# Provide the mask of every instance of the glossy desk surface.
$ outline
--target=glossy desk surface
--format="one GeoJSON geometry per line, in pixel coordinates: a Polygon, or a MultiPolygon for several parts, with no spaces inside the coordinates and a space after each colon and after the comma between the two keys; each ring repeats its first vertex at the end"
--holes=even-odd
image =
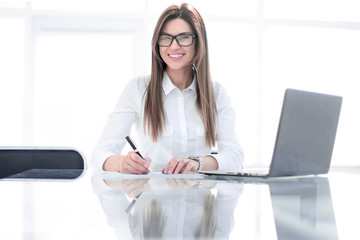
{"type": "Polygon", "coordinates": [[[160,176],[129,179],[110,174],[97,174],[90,171],[84,172],[79,178],[72,180],[27,179],[21,178],[0,180],[1,197],[0,202],[0,239],[152,239],[323,239],[360,239],[359,223],[360,207],[360,171],[356,168],[332,170],[328,175],[312,177],[249,182],[238,179],[217,179],[199,176],[160,176]],[[134,205],[128,206],[141,193],[134,205]]]}

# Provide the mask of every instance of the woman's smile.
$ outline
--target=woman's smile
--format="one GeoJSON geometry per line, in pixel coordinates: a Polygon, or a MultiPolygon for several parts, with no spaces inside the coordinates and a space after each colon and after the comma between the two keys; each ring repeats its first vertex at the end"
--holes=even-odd
{"type": "Polygon", "coordinates": [[[173,60],[178,60],[182,59],[185,54],[181,53],[172,53],[167,55],[173,60]]]}

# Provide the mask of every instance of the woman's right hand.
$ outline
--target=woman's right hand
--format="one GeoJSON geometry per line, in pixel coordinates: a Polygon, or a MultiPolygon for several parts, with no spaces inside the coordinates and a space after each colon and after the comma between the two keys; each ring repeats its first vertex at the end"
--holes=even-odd
{"type": "Polygon", "coordinates": [[[151,188],[150,189],[150,184],[151,178],[138,178],[134,179],[128,179],[108,180],[104,180],[105,183],[111,188],[120,190],[124,192],[130,197],[134,197],[144,191],[150,192],[151,188]]]}
{"type": "Polygon", "coordinates": [[[133,151],[131,151],[126,155],[113,155],[106,159],[104,163],[103,168],[105,171],[117,171],[121,173],[130,174],[148,174],[149,172],[148,168],[149,168],[151,162],[151,158],[147,158],[143,159],[137,154],[133,151]]]}

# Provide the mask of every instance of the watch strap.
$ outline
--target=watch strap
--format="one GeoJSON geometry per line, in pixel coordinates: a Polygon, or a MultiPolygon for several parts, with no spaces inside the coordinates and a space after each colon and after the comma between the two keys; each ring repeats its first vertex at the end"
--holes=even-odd
{"type": "Polygon", "coordinates": [[[201,157],[199,156],[189,156],[188,158],[199,162],[199,166],[197,170],[197,171],[201,171],[203,167],[203,161],[201,157]]]}

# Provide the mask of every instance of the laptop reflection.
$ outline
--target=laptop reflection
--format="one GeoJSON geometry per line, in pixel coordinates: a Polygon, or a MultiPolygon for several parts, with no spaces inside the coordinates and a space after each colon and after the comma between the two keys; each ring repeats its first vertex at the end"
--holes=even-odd
{"type": "Polygon", "coordinates": [[[287,181],[276,181],[268,182],[270,191],[274,217],[278,239],[338,239],[338,235],[336,225],[329,183],[327,178],[315,177],[313,178],[304,178],[287,181]]]}

